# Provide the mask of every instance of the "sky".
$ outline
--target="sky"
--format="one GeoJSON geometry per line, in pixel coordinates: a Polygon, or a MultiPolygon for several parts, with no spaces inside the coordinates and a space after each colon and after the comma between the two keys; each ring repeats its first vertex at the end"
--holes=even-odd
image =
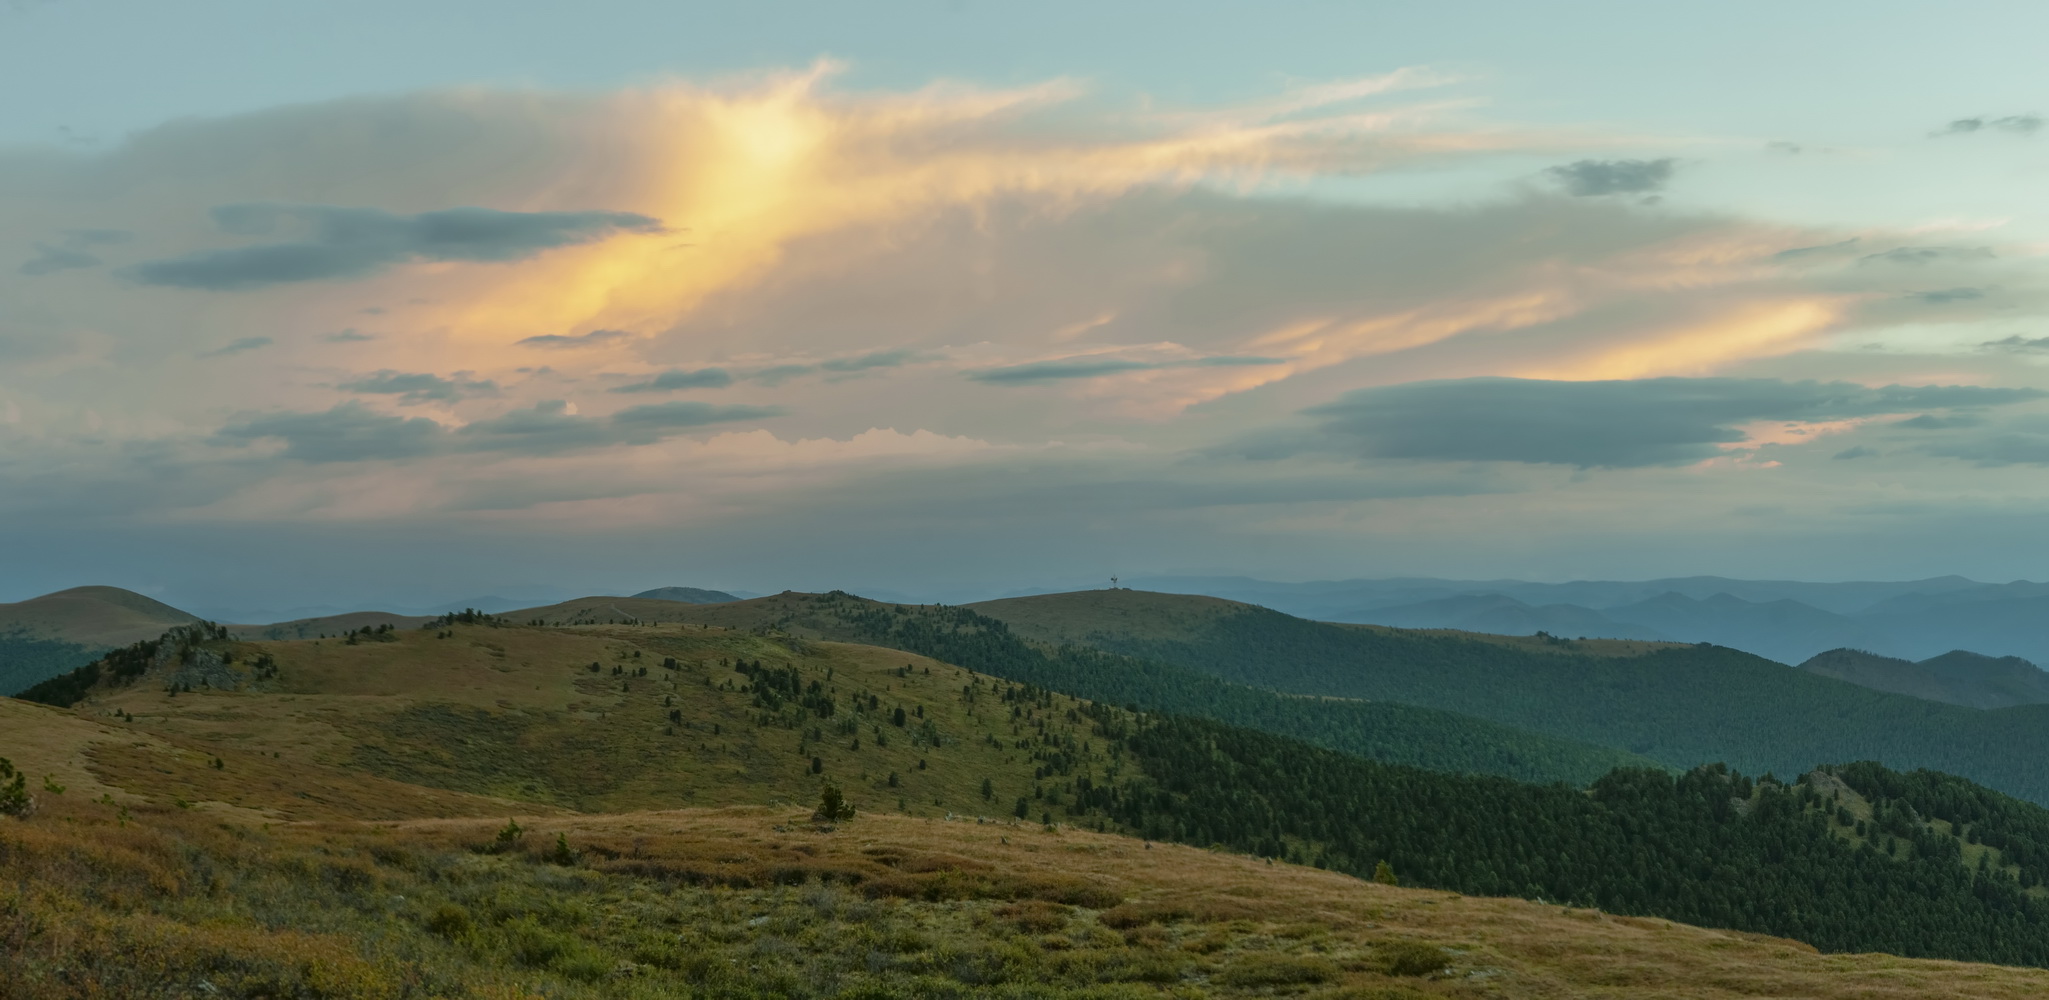
{"type": "Polygon", "coordinates": [[[1712,574],[1821,580],[2049,577],[2049,217],[2049,76],[2031,47],[2049,23],[2041,5],[1486,3],[785,3],[0,0],[0,601],[99,582],[222,613],[705,586],[759,591],[830,589],[948,599],[1175,572],[1297,580],[1408,575],[1555,580],[1712,574]]]}

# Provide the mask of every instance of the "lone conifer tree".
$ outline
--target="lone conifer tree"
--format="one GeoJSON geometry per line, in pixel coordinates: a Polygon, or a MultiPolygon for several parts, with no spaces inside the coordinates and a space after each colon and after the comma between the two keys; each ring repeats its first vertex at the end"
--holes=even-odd
{"type": "Polygon", "coordinates": [[[857,811],[846,801],[842,792],[835,783],[827,782],[822,790],[821,801],[812,818],[813,822],[838,822],[853,819],[857,811]]]}
{"type": "Polygon", "coordinates": [[[1373,878],[1377,882],[1392,886],[1399,886],[1399,880],[1389,863],[1383,859],[1377,863],[1374,871],[1373,878]]]}

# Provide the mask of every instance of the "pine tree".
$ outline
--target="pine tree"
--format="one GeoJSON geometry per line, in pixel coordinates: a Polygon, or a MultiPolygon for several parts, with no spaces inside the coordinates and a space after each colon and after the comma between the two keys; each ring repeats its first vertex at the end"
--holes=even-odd
{"type": "Polygon", "coordinates": [[[838,786],[831,782],[826,782],[822,791],[820,803],[812,818],[813,822],[838,822],[850,820],[856,815],[856,810],[845,798],[838,786]]]}

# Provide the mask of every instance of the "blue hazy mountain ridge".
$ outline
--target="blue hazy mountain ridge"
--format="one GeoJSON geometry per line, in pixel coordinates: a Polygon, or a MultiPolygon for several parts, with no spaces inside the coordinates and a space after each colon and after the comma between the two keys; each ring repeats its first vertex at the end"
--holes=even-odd
{"type": "Polygon", "coordinates": [[[1916,661],[1961,648],[1994,657],[2017,656],[2035,663],[2049,662],[2049,583],[1986,584],[1950,576],[1915,581],[1822,583],[1693,577],[1640,581],[1586,581],[1547,583],[1402,578],[1292,584],[1224,577],[1177,577],[1134,580],[1133,585],[1175,593],[1197,593],[1258,604],[1300,617],[1337,622],[1530,634],[1536,631],[1594,638],[1661,638],[1682,642],[1711,642],[1794,665],[1831,649],[1849,647],[1916,661]]]}
{"type": "Polygon", "coordinates": [[[1372,623],[1396,627],[1427,629],[1449,628],[1462,631],[1507,635],[1531,635],[1541,632],[1553,635],[1672,641],[1670,637],[1655,628],[1616,621],[1592,609],[1570,604],[1531,605],[1502,594],[1474,594],[1448,597],[1375,611],[1372,623]]]}

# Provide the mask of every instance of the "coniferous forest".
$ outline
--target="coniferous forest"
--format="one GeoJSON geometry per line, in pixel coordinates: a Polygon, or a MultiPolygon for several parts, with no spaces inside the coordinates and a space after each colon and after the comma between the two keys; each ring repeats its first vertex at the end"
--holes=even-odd
{"type": "Polygon", "coordinates": [[[1139,762],[1146,776],[1103,785],[1074,782],[1071,815],[1102,819],[1138,835],[1310,863],[1369,878],[1384,861],[1404,883],[1486,895],[1509,895],[1796,938],[1830,951],[1881,951],[1909,955],[2049,966],[2049,810],[1944,773],[1899,773],[1869,762],[1830,768],[1797,778],[1749,777],[1720,764],[1675,773],[1654,767],[1618,767],[1587,783],[1534,783],[1478,772],[1456,773],[1316,746],[1310,728],[1259,716],[1236,685],[1193,685],[1172,665],[1069,646],[1052,648],[1025,642],[995,620],[958,607],[898,608],[845,601],[835,613],[866,641],[906,649],[1018,682],[1030,690],[1044,688],[1096,700],[1098,731],[1139,762]],[[1869,818],[1854,818],[1843,801],[1845,791],[1868,800],[1869,818]]]}

